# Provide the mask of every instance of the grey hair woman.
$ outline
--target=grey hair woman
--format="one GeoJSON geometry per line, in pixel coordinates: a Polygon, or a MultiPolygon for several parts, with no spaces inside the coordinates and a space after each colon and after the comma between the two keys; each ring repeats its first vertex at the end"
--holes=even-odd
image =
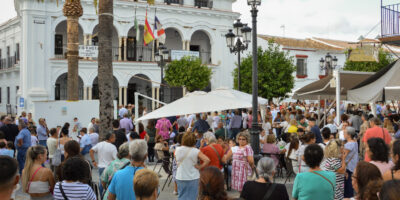
{"type": "MultiPolygon", "coordinates": [[[[104,188],[108,188],[109,185],[112,179],[113,175],[120,169],[125,167],[130,164],[129,144],[128,142],[124,142],[119,148],[118,154],[118,158],[110,163],[110,165],[105,169],[100,178],[101,183],[103,187],[104,188]]],[[[108,199],[108,189],[105,194],[104,199],[108,199]]]]}
{"type": "Polygon", "coordinates": [[[277,184],[272,182],[275,172],[275,163],[273,159],[268,157],[264,157],[258,161],[256,170],[259,176],[258,180],[252,181],[247,181],[244,185],[240,197],[244,199],[266,199],[289,200],[289,197],[286,188],[284,184],[277,184]]]}

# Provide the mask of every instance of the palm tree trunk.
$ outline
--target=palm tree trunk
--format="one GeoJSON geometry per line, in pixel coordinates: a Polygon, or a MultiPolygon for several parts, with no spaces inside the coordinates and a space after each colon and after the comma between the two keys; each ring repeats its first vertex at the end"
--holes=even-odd
{"type": "Polygon", "coordinates": [[[103,138],[106,134],[112,131],[112,123],[114,115],[113,94],[113,79],[112,56],[112,49],[113,17],[113,0],[99,0],[99,30],[98,34],[99,40],[98,68],[98,76],[99,92],[100,108],[99,106],[100,120],[99,135],[103,138]]]}
{"type": "Polygon", "coordinates": [[[70,101],[75,101],[79,100],[79,87],[78,89],[79,82],[78,77],[79,51],[78,46],[79,48],[79,21],[78,23],[79,17],[83,15],[83,10],[81,5],[80,0],[67,0],[64,5],[63,10],[64,14],[67,18],[67,45],[68,53],[67,51],[68,67],[67,92],[67,99],[70,101]]]}

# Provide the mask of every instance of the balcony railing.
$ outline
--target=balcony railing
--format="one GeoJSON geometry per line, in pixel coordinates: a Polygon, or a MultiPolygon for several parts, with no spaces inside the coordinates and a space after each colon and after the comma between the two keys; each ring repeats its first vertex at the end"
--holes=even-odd
{"type": "Polygon", "coordinates": [[[400,23],[399,19],[400,15],[400,2],[399,4],[387,5],[381,5],[381,36],[384,37],[399,36],[400,34],[400,23]]]}
{"type": "Polygon", "coordinates": [[[168,4],[166,5],[174,4],[178,4],[183,5],[184,4],[184,0],[164,0],[164,3],[168,4]]]}
{"type": "Polygon", "coordinates": [[[14,67],[18,60],[14,57],[16,56],[9,56],[9,57],[1,59],[0,60],[0,69],[8,69],[14,67]]]}
{"type": "MultiPolygon", "coordinates": [[[[136,46],[136,48],[132,47],[127,47],[126,49],[126,53],[125,55],[124,48],[125,47],[112,47],[112,57],[113,61],[134,61],[145,62],[149,62],[153,61],[152,56],[152,48],[148,46],[136,46]],[[126,54],[126,58],[124,57],[126,54]],[[121,52],[121,57],[120,55],[121,52]]],[[[55,47],[55,53],[54,58],[59,59],[67,59],[67,49],[66,45],[61,47],[55,47]]],[[[87,60],[97,60],[97,58],[89,58],[81,57],[78,59],[87,60]]]]}

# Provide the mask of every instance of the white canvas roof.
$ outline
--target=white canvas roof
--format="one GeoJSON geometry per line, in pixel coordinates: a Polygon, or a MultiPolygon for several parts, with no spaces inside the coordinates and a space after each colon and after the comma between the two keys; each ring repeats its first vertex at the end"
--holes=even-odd
{"type": "MultiPolygon", "coordinates": [[[[252,103],[252,95],[247,93],[232,89],[226,88],[218,88],[208,93],[220,96],[228,97],[229,98],[240,99],[247,102],[252,103]]],[[[258,103],[261,104],[267,104],[268,102],[268,100],[264,98],[260,97],[258,97],[258,103]]]]}
{"type": "Polygon", "coordinates": [[[400,60],[397,60],[386,67],[382,69],[372,76],[352,89],[348,91],[348,100],[358,103],[367,103],[386,100],[400,100],[400,76],[399,78],[400,70],[400,60]]]}

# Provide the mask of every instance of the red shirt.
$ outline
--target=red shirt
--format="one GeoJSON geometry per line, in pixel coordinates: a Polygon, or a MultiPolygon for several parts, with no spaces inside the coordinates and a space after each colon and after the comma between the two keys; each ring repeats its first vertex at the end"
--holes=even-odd
{"type": "MultiPolygon", "coordinates": [[[[221,165],[218,157],[216,153],[213,148],[209,145],[209,146],[204,147],[200,149],[201,152],[207,156],[210,160],[210,162],[208,166],[212,166],[216,167],[220,169],[222,169],[223,166],[221,165]]],[[[224,155],[224,152],[222,146],[219,144],[212,144],[212,145],[218,153],[221,160],[224,155]]]]}
{"type": "Polygon", "coordinates": [[[146,131],[142,131],[144,132],[141,132],[139,136],[140,136],[140,139],[144,139],[146,134],[146,131]]]}
{"type": "MultiPolygon", "coordinates": [[[[389,145],[391,141],[391,136],[388,131],[387,129],[379,127],[380,126],[374,126],[374,127],[367,129],[362,139],[362,140],[366,146],[367,145],[367,141],[371,138],[380,138],[384,140],[386,144],[388,144],[389,145]]],[[[365,155],[365,161],[367,162],[371,161],[371,160],[367,154],[366,152],[365,155]]]]}

